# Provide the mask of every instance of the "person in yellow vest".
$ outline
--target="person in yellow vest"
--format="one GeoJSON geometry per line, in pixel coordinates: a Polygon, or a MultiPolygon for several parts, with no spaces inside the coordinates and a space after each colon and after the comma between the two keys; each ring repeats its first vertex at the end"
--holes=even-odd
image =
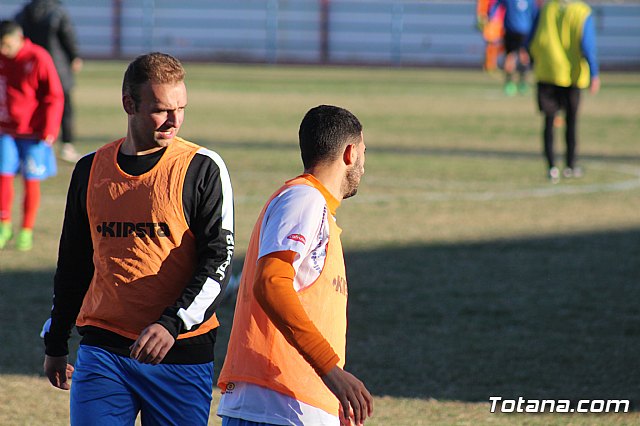
{"type": "Polygon", "coordinates": [[[533,68],[537,81],[537,99],[539,110],[544,114],[544,126],[543,130],[544,152],[548,167],[548,178],[553,184],[560,181],[560,170],[556,165],[553,147],[553,134],[556,115],[561,109],[565,111],[565,123],[566,160],[562,175],[566,178],[577,178],[582,176],[583,170],[576,164],[577,132],[577,118],[581,89],[589,87],[592,94],[596,94],[600,88],[599,67],[597,57],[595,28],[591,8],[582,1],[558,0],[551,0],[544,5],[537,18],[536,25],[530,45],[530,52],[534,61],[533,68]]]}
{"type": "Polygon", "coordinates": [[[259,216],[252,233],[242,273],[229,345],[218,383],[223,393],[218,410],[225,426],[244,425],[334,425],[354,423],[360,425],[373,413],[373,399],[363,383],[345,370],[347,285],[343,252],[340,240],[341,230],[336,223],[335,214],[342,200],[355,195],[364,170],[365,150],[361,122],[351,113],[341,107],[322,105],[308,110],[299,128],[299,140],[304,170],[303,174],[287,182],[271,196],[259,216]]]}
{"type": "Polygon", "coordinates": [[[215,311],[228,280],[234,247],[232,190],[226,166],[217,153],[177,137],[184,118],[187,97],[182,64],[172,56],[157,52],[140,56],[130,63],[124,75],[122,101],[128,120],[127,135],[78,160],[70,182],[54,283],[54,301],[49,324],[44,328],[45,352],[44,371],[52,385],[70,391],[71,425],[133,425],[139,413],[143,424],[207,425],[213,390],[213,353],[218,322],[215,311]],[[82,336],[75,366],[68,364],[68,341],[74,322],[82,336]]]}

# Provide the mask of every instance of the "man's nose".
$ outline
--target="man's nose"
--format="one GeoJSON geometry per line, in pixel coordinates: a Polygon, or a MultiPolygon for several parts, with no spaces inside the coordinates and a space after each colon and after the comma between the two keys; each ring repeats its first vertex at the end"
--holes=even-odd
{"type": "Polygon", "coordinates": [[[176,111],[169,111],[167,117],[167,123],[173,126],[177,123],[178,119],[178,116],[176,111]]]}

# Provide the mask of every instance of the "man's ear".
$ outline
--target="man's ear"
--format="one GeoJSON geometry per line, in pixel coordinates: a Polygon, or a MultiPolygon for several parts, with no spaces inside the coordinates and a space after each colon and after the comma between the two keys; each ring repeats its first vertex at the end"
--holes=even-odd
{"type": "Polygon", "coordinates": [[[343,160],[346,165],[349,166],[355,163],[357,159],[357,155],[356,144],[351,143],[347,145],[346,145],[345,149],[343,153],[343,160]]]}
{"type": "Polygon", "coordinates": [[[132,115],[135,113],[135,103],[131,96],[127,94],[126,94],[122,96],[122,102],[124,109],[127,113],[127,114],[132,115]]]}

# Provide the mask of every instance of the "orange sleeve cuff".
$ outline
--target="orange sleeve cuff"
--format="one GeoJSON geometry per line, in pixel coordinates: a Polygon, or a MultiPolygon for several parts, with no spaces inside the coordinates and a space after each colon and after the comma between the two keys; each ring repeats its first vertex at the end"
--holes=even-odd
{"type": "Polygon", "coordinates": [[[339,357],[308,316],[301,303],[293,286],[295,272],[293,265],[296,253],[292,251],[278,251],[259,258],[253,290],[256,300],[276,327],[290,344],[295,347],[298,351],[320,376],[324,375],[338,363],[339,357]]]}

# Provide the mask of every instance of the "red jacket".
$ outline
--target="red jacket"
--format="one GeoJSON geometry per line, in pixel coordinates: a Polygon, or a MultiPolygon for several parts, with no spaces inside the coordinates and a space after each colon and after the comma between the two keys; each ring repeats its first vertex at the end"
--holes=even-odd
{"type": "Polygon", "coordinates": [[[51,58],[45,49],[32,43],[29,39],[25,38],[23,46],[15,58],[10,59],[0,54],[0,134],[5,133],[16,137],[44,139],[48,136],[56,138],[60,127],[64,103],[64,95],[60,81],[51,58]]]}

